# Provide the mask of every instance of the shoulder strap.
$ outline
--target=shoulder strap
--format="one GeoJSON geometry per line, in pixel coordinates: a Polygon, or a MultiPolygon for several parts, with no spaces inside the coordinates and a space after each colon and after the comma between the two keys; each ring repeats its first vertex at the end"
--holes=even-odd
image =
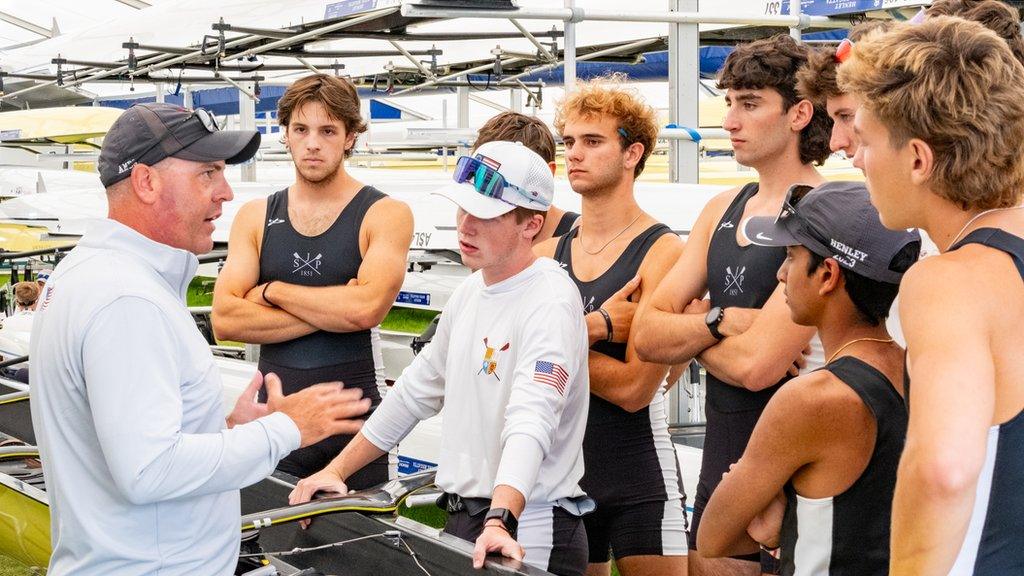
{"type": "MultiPolygon", "coordinates": [[[[716,232],[720,229],[723,222],[736,218],[742,214],[742,210],[748,200],[759,191],[759,183],[752,182],[745,185],[732,201],[721,217],[716,228],[716,232]]],[[[734,226],[738,226],[739,222],[734,222],[734,226]]]]}
{"type": "Polygon", "coordinates": [[[1013,261],[1020,275],[1024,280],[1024,239],[997,228],[980,228],[973,231],[953,246],[950,250],[956,250],[967,244],[981,244],[1001,251],[1009,255],[1013,261]]]}
{"type": "Polygon", "coordinates": [[[824,367],[857,393],[870,409],[877,419],[887,411],[894,409],[905,409],[905,403],[899,396],[890,380],[880,370],[853,356],[843,356],[824,367]]]}
{"type": "Polygon", "coordinates": [[[574,212],[566,211],[561,218],[554,231],[553,236],[560,237],[567,233],[578,225],[580,214],[574,212]]]}
{"type": "Polygon", "coordinates": [[[628,261],[638,258],[642,260],[653,244],[662,236],[673,232],[668,226],[662,223],[655,223],[635,238],[626,249],[620,259],[628,261]]]}
{"type": "Polygon", "coordinates": [[[571,271],[571,243],[578,233],[579,229],[578,227],[572,229],[567,233],[559,237],[554,256],[557,261],[566,265],[567,269],[571,271]]]}
{"type": "Polygon", "coordinates": [[[351,207],[351,215],[357,222],[361,223],[366,213],[373,204],[387,196],[372,186],[364,186],[350,202],[351,206],[347,206],[343,212],[348,211],[347,209],[351,207]]]}

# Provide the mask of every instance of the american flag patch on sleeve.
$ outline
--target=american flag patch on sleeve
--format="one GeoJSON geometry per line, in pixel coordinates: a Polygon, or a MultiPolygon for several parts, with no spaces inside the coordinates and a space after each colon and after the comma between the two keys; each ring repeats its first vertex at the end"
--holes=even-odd
{"type": "Polygon", "coordinates": [[[543,361],[537,361],[535,367],[534,380],[540,383],[551,385],[557,390],[560,395],[564,395],[565,388],[569,375],[560,365],[551,362],[543,361]]]}

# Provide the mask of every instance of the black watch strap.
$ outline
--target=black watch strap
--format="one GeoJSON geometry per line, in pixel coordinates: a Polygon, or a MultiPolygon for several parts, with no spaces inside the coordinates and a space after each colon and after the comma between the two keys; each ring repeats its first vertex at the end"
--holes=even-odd
{"type": "Polygon", "coordinates": [[[497,519],[501,521],[503,526],[513,539],[517,539],[518,521],[510,510],[503,508],[490,508],[485,516],[485,525],[488,520],[497,519]]]}
{"type": "Polygon", "coordinates": [[[717,340],[721,340],[725,337],[719,330],[719,326],[724,317],[724,309],[720,307],[715,307],[710,309],[706,317],[705,322],[712,336],[717,340]]]}

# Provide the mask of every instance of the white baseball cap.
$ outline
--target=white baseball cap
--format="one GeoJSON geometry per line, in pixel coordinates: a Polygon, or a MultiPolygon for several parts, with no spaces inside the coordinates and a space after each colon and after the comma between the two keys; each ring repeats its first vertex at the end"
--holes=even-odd
{"type": "Polygon", "coordinates": [[[539,155],[519,142],[491,141],[482,145],[470,156],[461,158],[453,178],[455,182],[432,192],[450,200],[470,214],[481,219],[490,219],[506,214],[518,206],[540,211],[547,211],[550,207],[554,192],[554,179],[549,166],[539,155]],[[493,190],[492,195],[480,191],[474,183],[474,174],[481,168],[485,171],[490,168],[504,179],[505,186],[493,190]]]}

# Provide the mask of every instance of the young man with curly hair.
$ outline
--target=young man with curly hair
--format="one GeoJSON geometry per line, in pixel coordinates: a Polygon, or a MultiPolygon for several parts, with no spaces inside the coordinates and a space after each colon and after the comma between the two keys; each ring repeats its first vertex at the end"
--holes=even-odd
{"type": "Polygon", "coordinates": [[[742,222],[751,216],[777,215],[790,187],[795,184],[819,185],[825,181],[812,164],[826,160],[831,123],[824,111],[796,93],[795,72],[806,63],[809,49],[782,35],[738,47],[729,57],[718,79],[730,107],[722,126],[729,131],[737,162],[758,171],[759,181],[722,193],[707,204],[694,226],[682,254],[649,301],[641,303],[636,334],[637,355],[647,361],[679,365],[696,357],[707,370],[706,437],[689,541],[691,573],[706,575],[760,573],[759,554],[751,554],[735,559],[704,559],[696,546],[696,535],[705,506],[729,466],[740,458],[762,410],[780,384],[804,366],[804,352],[814,335],[814,328],[794,324],[775,274],[786,255],[783,248],[754,246],[739,234],[742,222]],[[708,292],[711,302],[699,300],[708,292]]]}
{"type": "Polygon", "coordinates": [[[538,254],[559,260],[580,291],[590,342],[589,363],[591,399],[583,450],[587,470],[580,485],[597,503],[597,511],[584,517],[589,543],[589,575],[608,575],[610,554],[622,575],[686,574],[686,524],[681,477],[667,426],[667,401],[664,382],[669,366],[639,360],[633,347],[631,323],[638,302],[646,301],[679,254],[683,243],[669,228],[638,207],[633,186],[655,146],[658,128],[654,110],[616,77],[579,84],[558,106],[555,123],[565,145],[566,168],[572,189],[583,197],[581,225],[563,236],[536,246],[538,254]]]}
{"type": "Polygon", "coordinates": [[[1004,39],[978,23],[942,16],[855,43],[850,59],[839,68],[839,87],[861,99],[854,125],[860,144],[854,163],[864,171],[872,201],[889,229],[922,228],[943,252],[918,263],[906,274],[901,286],[901,319],[907,341],[909,420],[906,446],[901,459],[893,507],[891,575],[1014,574],[1024,572],[1024,500],[1019,493],[1024,477],[1024,356],[1018,334],[1024,313],[1024,214],[1019,210],[1024,188],[1024,160],[1018,149],[1024,135],[1024,68],[1004,39]]]}

